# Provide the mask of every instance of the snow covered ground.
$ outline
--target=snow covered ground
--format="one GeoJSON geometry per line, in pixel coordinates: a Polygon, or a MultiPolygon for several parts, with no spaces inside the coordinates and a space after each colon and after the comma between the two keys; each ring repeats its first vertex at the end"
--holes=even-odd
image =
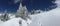
{"type": "Polygon", "coordinates": [[[14,18],[12,19],[7,21],[0,24],[0,26],[27,26],[27,22],[26,21],[20,18],[14,18]],[[19,24],[19,20],[20,22],[22,20],[22,24],[19,24]]]}
{"type": "MultiPolygon", "coordinates": [[[[26,25],[31,23],[31,20],[27,19],[27,21],[19,17],[17,18],[16,19],[15,15],[10,14],[8,15],[10,18],[10,20],[4,22],[0,20],[0,26],[28,26],[26,25]],[[23,21],[21,23],[23,24],[19,24],[20,21],[23,21]]],[[[0,17],[2,15],[1,13],[0,17]]]]}
{"type": "Polygon", "coordinates": [[[32,21],[32,23],[28,26],[60,26],[60,9],[58,7],[57,9],[53,9],[53,10],[42,13],[34,15],[31,15],[32,21]]]}

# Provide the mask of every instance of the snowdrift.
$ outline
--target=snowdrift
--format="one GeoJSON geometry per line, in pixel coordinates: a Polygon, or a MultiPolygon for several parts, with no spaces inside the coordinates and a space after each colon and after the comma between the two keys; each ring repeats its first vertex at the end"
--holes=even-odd
{"type": "Polygon", "coordinates": [[[34,15],[29,16],[32,18],[32,23],[28,26],[60,26],[60,9],[58,8],[54,9],[53,10],[42,13],[34,15]]]}
{"type": "Polygon", "coordinates": [[[1,22],[0,26],[23,26],[27,26],[27,22],[23,20],[19,18],[14,18],[10,20],[2,23],[1,22]],[[19,22],[21,20],[22,20],[22,24],[20,25],[19,22]]]}

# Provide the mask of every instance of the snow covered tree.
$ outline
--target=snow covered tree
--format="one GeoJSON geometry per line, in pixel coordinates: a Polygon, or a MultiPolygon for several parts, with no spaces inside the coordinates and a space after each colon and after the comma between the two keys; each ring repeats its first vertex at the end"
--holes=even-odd
{"type": "Polygon", "coordinates": [[[43,11],[39,9],[39,10],[34,11],[38,14],[39,13],[45,12],[43,11]]]}
{"type": "Polygon", "coordinates": [[[8,14],[6,10],[3,16],[2,14],[2,18],[1,21],[5,21],[9,20],[8,14]]]}
{"type": "Polygon", "coordinates": [[[45,11],[43,11],[39,9],[40,10],[35,10],[33,9],[31,13],[32,14],[36,14],[44,12],[45,11]]]}
{"type": "Polygon", "coordinates": [[[35,14],[35,10],[33,9],[31,12],[31,14],[35,14]]]}
{"type": "Polygon", "coordinates": [[[27,20],[27,18],[31,19],[28,15],[28,11],[26,7],[27,6],[22,6],[21,2],[18,10],[17,9],[16,17],[20,17],[25,20],[27,20]]]}

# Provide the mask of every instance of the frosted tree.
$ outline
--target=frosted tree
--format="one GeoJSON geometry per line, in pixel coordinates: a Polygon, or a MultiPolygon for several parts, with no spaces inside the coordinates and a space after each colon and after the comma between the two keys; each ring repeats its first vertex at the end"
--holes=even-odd
{"type": "Polygon", "coordinates": [[[2,14],[2,18],[1,21],[5,21],[9,20],[8,14],[6,10],[3,16],[2,14]]]}
{"type": "Polygon", "coordinates": [[[17,9],[16,17],[20,17],[25,20],[26,20],[28,19],[26,18],[31,19],[28,15],[28,11],[26,7],[27,6],[22,6],[22,4],[21,2],[18,10],[17,9]]]}
{"type": "Polygon", "coordinates": [[[35,10],[33,9],[31,12],[31,14],[35,14],[35,10]]]}
{"type": "Polygon", "coordinates": [[[21,2],[19,8],[17,11],[16,17],[17,16],[22,16],[22,12],[23,8],[21,2]]]}
{"type": "MultiPolygon", "coordinates": [[[[16,13],[16,17],[18,18],[18,17],[24,20],[28,23],[30,24],[28,21],[31,19],[28,15],[28,11],[26,7],[27,6],[22,6],[22,0],[20,0],[20,3],[19,8],[16,13]]],[[[20,21],[19,19],[19,24],[22,24],[23,21],[22,20],[20,21]]]]}
{"type": "Polygon", "coordinates": [[[37,13],[41,13],[45,11],[43,11],[39,9],[39,10],[34,11],[37,13]]]}
{"type": "Polygon", "coordinates": [[[43,11],[39,9],[40,10],[35,10],[33,9],[31,13],[32,14],[36,14],[44,12],[45,11],[43,11]]]}

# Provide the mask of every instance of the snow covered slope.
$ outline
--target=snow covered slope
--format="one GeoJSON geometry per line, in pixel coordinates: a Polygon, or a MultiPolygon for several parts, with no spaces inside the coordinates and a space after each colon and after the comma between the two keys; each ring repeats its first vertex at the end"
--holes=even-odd
{"type": "MultiPolygon", "coordinates": [[[[58,7],[57,9],[53,9],[53,10],[42,13],[33,15],[30,15],[30,16],[32,19],[32,23],[30,24],[28,26],[56,26],[60,26],[60,9],[58,7]]],[[[23,19],[18,18],[12,18],[11,20],[1,23],[0,26],[27,26],[27,21],[26,23],[23,19]],[[19,25],[19,20],[22,20],[22,25],[19,25]]],[[[13,17],[13,16],[12,15],[12,17],[13,17]]],[[[28,22],[29,22],[29,21],[28,20],[28,22]]]]}
{"type": "Polygon", "coordinates": [[[8,21],[4,22],[1,24],[0,25],[1,26],[27,26],[27,22],[20,18],[14,18],[8,21]],[[22,24],[20,25],[19,25],[19,21],[22,20],[22,24]]]}
{"type": "Polygon", "coordinates": [[[28,26],[60,26],[60,9],[58,8],[56,9],[54,9],[50,11],[42,13],[35,15],[31,15],[32,21],[32,23],[28,26]]]}

